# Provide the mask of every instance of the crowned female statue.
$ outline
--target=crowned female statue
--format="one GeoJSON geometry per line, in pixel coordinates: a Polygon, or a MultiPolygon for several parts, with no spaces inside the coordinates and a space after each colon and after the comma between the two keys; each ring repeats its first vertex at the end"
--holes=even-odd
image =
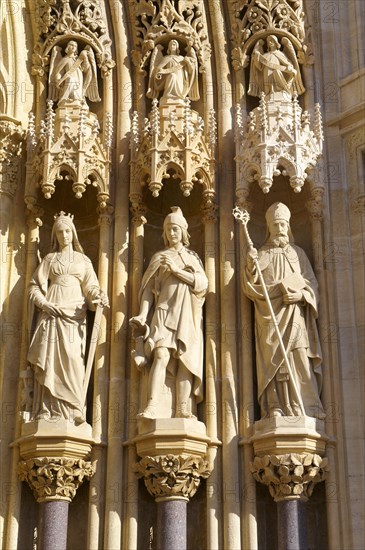
{"type": "Polygon", "coordinates": [[[85,398],[86,320],[87,309],[95,310],[98,304],[104,306],[108,305],[108,299],[101,289],[90,259],[84,255],[73,221],[73,216],[60,212],[55,218],[51,236],[52,252],[46,255],[32,277],[29,287],[30,302],[37,312],[35,327],[28,354],[28,360],[34,372],[34,388],[31,418],[36,419],[64,418],[76,424],[85,421],[85,398]]]}

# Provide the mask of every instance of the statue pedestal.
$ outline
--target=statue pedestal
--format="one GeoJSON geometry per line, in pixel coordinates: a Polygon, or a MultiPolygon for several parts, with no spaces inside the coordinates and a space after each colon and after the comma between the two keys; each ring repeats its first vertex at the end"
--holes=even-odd
{"type": "Polygon", "coordinates": [[[324,431],[324,421],[315,418],[304,416],[277,416],[255,422],[254,427],[254,434],[251,439],[254,447],[255,456],[262,456],[268,454],[307,453],[313,453],[323,456],[325,452],[326,442],[329,440],[324,431]]]}
{"type": "Polygon", "coordinates": [[[91,426],[85,423],[77,426],[66,420],[39,420],[22,423],[21,432],[21,437],[12,444],[19,446],[21,460],[18,466],[18,472],[21,480],[27,482],[40,506],[39,525],[39,533],[40,547],[44,550],[66,550],[67,542],[68,508],[78,488],[86,479],[90,479],[96,470],[89,461],[93,440],[91,430],[91,426]]]}
{"type": "Polygon", "coordinates": [[[72,423],[63,419],[59,419],[55,421],[47,420],[37,420],[23,423],[21,430],[21,436],[15,443],[19,445],[21,459],[26,460],[41,457],[51,457],[77,459],[89,459],[93,442],[91,426],[86,423],[76,426],[72,423]]]}
{"type": "Polygon", "coordinates": [[[156,542],[158,550],[169,550],[173,548],[181,550],[187,550],[187,504],[190,498],[195,494],[199,487],[201,478],[207,478],[210,474],[210,467],[205,459],[210,439],[206,434],[206,428],[204,424],[195,419],[172,418],[162,419],[138,419],[138,434],[134,440],[137,450],[137,454],[143,457],[136,465],[135,470],[138,477],[143,477],[145,485],[149,493],[154,497],[157,504],[157,531],[156,542]]]}
{"type": "Polygon", "coordinates": [[[277,504],[278,530],[279,537],[278,542],[278,550],[293,550],[307,548],[306,536],[307,528],[306,501],[310,498],[316,484],[324,480],[328,469],[328,460],[324,456],[328,436],[324,433],[324,422],[315,418],[305,416],[291,417],[278,416],[254,422],[254,434],[251,439],[254,448],[255,458],[250,467],[253,477],[259,482],[268,486],[271,495],[277,504]]]}
{"type": "Polygon", "coordinates": [[[186,457],[191,456],[203,457],[206,455],[208,446],[210,439],[206,434],[206,428],[204,424],[195,419],[175,418],[165,418],[163,419],[138,419],[138,435],[133,439],[137,449],[138,456],[158,456],[170,454],[186,457]]]}

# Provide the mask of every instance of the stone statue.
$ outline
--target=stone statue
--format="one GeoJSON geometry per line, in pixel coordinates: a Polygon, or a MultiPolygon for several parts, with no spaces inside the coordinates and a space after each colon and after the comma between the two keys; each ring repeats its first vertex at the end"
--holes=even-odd
{"type": "Polygon", "coordinates": [[[31,419],[65,418],[77,424],[85,421],[85,360],[86,338],[86,319],[87,309],[95,310],[98,303],[103,306],[109,305],[107,297],[101,290],[90,259],[85,256],[79,242],[72,216],[61,212],[55,218],[52,233],[52,252],[46,255],[32,277],[29,288],[30,303],[37,311],[35,327],[27,358],[34,372],[34,391],[31,419]]]}
{"type": "Polygon", "coordinates": [[[171,104],[184,104],[184,100],[188,97],[193,101],[199,100],[198,77],[198,63],[194,47],[187,45],[187,52],[185,56],[180,55],[179,43],[174,39],[169,42],[167,53],[164,57],[162,53],[163,47],[160,43],[154,48],[151,58],[148,90],[146,96],[152,99],[157,99],[162,91],[162,96],[160,101],[160,105],[171,104]]]}
{"type": "Polygon", "coordinates": [[[265,212],[268,229],[268,238],[258,253],[251,245],[248,250],[246,267],[244,277],[244,291],[255,304],[255,325],[258,396],[262,417],[275,416],[300,416],[304,411],[307,416],[324,418],[325,414],[320,400],[321,378],[321,352],[316,323],[318,311],[318,299],[317,282],[309,261],[304,251],[293,243],[293,239],[289,223],[291,214],[287,206],[281,203],[275,203],[265,212]],[[256,260],[262,274],[289,365],[288,369],[267,301],[265,297],[255,262],[256,260]]]}
{"type": "Polygon", "coordinates": [[[283,92],[291,98],[296,91],[300,96],[305,90],[302,81],[299,67],[295,51],[293,46],[288,38],[283,38],[282,43],[284,47],[283,51],[280,50],[280,43],[275,35],[269,35],[266,40],[267,46],[267,53],[263,51],[264,42],[262,39],[258,40],[251,54],[250,77],[248,93],[250,95],[260,97],[261,93],[268,95],[278,92],[283,92]]]}
{"type": "Polygon", "coordinates": [[[163,234],[166,248],[154,254],[142,280],[140,295],[140,313],[129,321],[135,328],[148,326],[149,335],[145,343],[146,360],[153,362],[149,372],[147,408],[137,416],[145,418],[155,418],[159,416],[159,406],[167,369],[176,375],[176,417],[192,418],[191,399],[195,399],[198,404],[202,399],[203,346],[202,317],[202,309],[208,285],[207,278],[200,260],[196,253],[186,248],[189,244],[188,225],[179,207],[171,207],[172,212],[164,219],[163,234]]]}
{"type": "Polygon", "coordinates": [[[87,45],[78,56],[78,46],[76,42],[71,39],[68,43],[65,49],[66,56],[62,57],[60,46],[54,46],[51,56],[49,78],[49,92],[48,99],[61,103],[67,100],[84,102],[86,97],[93,102],[97,102],[101,100],[98,92],[97,71],[95,57],[91,46],[87,45]]]}

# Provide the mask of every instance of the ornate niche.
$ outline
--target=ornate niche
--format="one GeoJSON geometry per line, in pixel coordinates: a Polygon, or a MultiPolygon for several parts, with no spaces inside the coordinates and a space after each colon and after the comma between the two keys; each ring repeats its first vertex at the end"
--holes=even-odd
{"type": "Polygon", "coordinates": [[[79,2],[63,0],[41,2],[37,0],[36,15],[39,32],[33,55],[33,74],[37,77],[38,89],[46,100],[46,109],[42,104],[36,116],[30,112],[28,128],[28,164],[25,200],[30,209],[36,202],[37,188],[40,187],[46,199],[51,198],[57,181],[67,180],[72,182],[72,188],[76,198],[81,198],[89,184],[97,187],[97,199],[101,208],[105,208],[109,197],[109,174],[112,127],[110,107],[107,98],[107,84],[111,77],[111,72],[114,62],[111,57],[110,43],[100,2],[96,0],[79,2]],[[101,119],[104,125],[100,129],[101,119]]]}
{"type": "MultiPolygon", "coordinates": [[[[282,175],[289,178],[290,185],[296,194],[300,192],[309,173],[314,167],[322,151],[323,140],[322,121],[319,104],[315,104],[313,124],[309,112],[302,109],[299,98],[305,91],[302,75],[301,65],[312,62],[311,48],[305,41],[304,13],[301,0],[254,0],[236,3],[235,46],[233,53],[233,63],[236,70],[245,68],[248,77],[247,95],[258,99],[252,101],[259,104],[250,111],[246,120],[241,105],[237,105],[236,116],[236,123],[238,194],[240,198],[247,197],[250,183],[257,182],[264,193],[268,193],[275,177],[282,175]]],[[[248,105],[253,103],[247,98],[248,105]]]]}
{"type": "Polygon", "coordinates": [[[203,15],[203,6],[201,1],[154,0],[153,2],[139,2],[134,4],[135,25],[136,31],[134,57],[134,62],[138,69],[146,78],[146,96],[152,103],[148,116],[142,119],[137,111],[133,112],[131,139],[132,185],[131,193],[132,203],[135,196],[140,194],[140,185],[147,185],[154,197],[158,196],[166,180],[173,179],[178,181],[182,192],[185,197],[189,196],[195,183],[201,183],[204,188],[204,196],[213,194],[214,167],[214,154],[216,138],[216,125],[214,111],[206,113],[206,120],[191,105],[200,100],[200,89],[199,75],[203,73],[210,56],[210,52],[203,15]]]}

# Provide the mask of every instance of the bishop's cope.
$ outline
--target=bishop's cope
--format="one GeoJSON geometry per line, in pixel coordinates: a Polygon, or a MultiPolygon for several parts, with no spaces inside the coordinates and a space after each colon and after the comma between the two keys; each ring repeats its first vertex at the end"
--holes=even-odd
{"type": "Polygon", "coordinates": [[[318,313],[318,295],[317,282],[308,258],[303,249],[295,245],[289,223],[291,214],[287,206],[278,202],[270,206],[266,212],[267,232],[267,240],[258,252],[253,246],[248,249],[243,280],[244,292],[255,304],[255,330],[258,395],[262,418],[277,416],[300,416],[303,410],[307,416],[323,419],[325,415],[320,398],[321,384],[321,366],[322,360],[319,337],[316,324],[318,313]],[[290,367],[289,370],[259,278],[255,261],[257,261],[262,274],[290,367]],[[294,385],[299,391],[294,391],[294,385]]]}
{"type": "Polygon", "coordinates": [[[142,356],[139,359],[139,365],[149,367],[147,406],[137,417],[143,418],[161,418],[160,404],[167,371],[171,372],[175,378],[175,417],[186,418],[194,418],[195,405],[202,400],[203,350],[202,310],[208,286],[208,281],[201,262],[197,254],[188,248],[189,243],[188,224],[179,207],[171,207],[172,212],[166,216],[163,226],[163,236],[166,248],[154,254],[142,280],[139,298],[140,304],[140,313],[129,321],[134,330],[143,329],[148,335],[145,340],[142,356]]]}

